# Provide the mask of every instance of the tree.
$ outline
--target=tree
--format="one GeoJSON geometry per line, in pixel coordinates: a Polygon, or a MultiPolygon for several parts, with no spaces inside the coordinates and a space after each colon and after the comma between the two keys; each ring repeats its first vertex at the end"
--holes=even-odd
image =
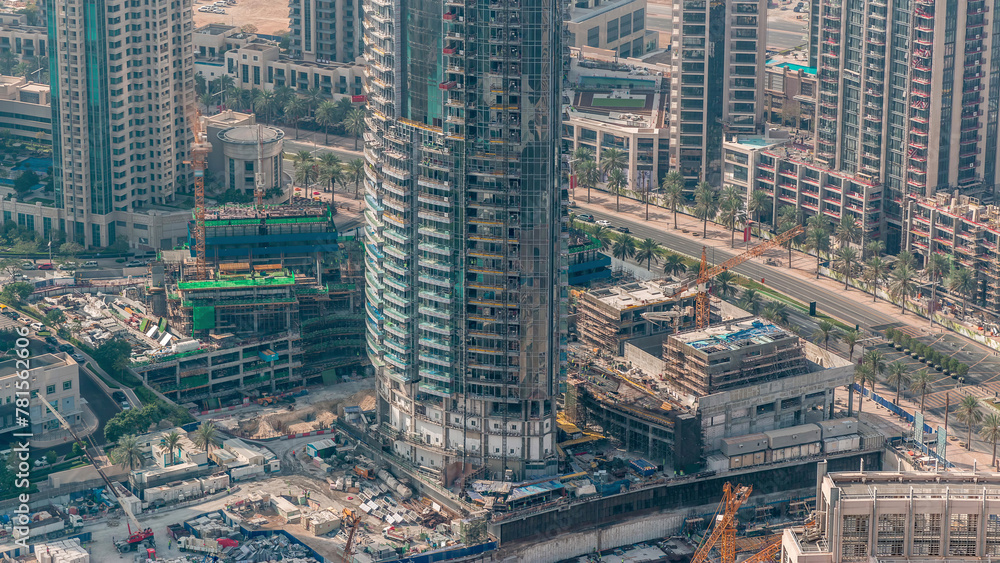
{"type": "Polygon", "coordinates": [[[908,265],[903,264],[892,271],[891,276],[892,280],[889,286],[889,294],[892,299],[899,300],[901,308],[901,314],[905,314],[905,305],[907,300],[915,292],[916,286],[913,272],[908,265]]]}
{"type": "Polygon", "coordinates": [[[751,192],[750,197],[747,203],[747,212],[752,216],[754,221],[757,226],[757,234],[760,235],[760,224],[761,216],[770,197],[768,193],[761,190],[755,190],[751,192]]]}
{"type": "Polygon", "coordinates": [[[7,258],[0,259],[0,276],[7,277],[11,277],[20,271],[21,262],[18,258],[9,257],[7,258]]]}
{"type": "Polygon", "coordinates": [[[317,124],[324,127],[325,137],[324,145],[329,145],[328,141],[329,127],[339,122],[337,115],[337,108],[335,104],[329,101],[322,101],[316,108],[314,112],[314,119],[317,124]]]}
{"type": "Polygon", "coordinates": [[[992,453],[991,468],[995,468],[997,458],[996,454],[997,448],[997,443],[1000,438],[1000,413],[994,412],[990,412],[983,418],[980,430],[980,436],[986,441],[992,444],[992,453]]]}
{"type": "Polygon", "coordinates": [[[306,115],[308,111],[308,106],[306,100],[298,96],[294,96],[285,104],[284,111],[285,118],[292,121],[295,129],[295,139],[297,140],[299,136],[299,123],[302,117],[306,115]]]}
{"type": "Polygon", "coordinates": [[[343,161],[335,154],[331,152],[327,152],[322,154],[319,159],[320,163],[320,171],[319,175],[328,182],[328,187],[330,192],[334,192],[336,184],[343,180],[344,172],[344,168],[343,161]]]}
{"type": "Polygon", "coordinates": [[[111,373],[115,373],[121,377],[123,370],[128,366],[132,350],[131,344],[124,339],[113,339],[105,342],[98,347],[92,354],[93,359],[105,370],[111,373]]]}
{"type": "Polygon", "coordinates": [[[719,273],[715,278],[714,288],[719,296],[722,298],[730,298],[736,295],[738,291],[737,276],[730,271],[727,270],[719,273]]]}
{"type": "Polygon", "coordinates": [[[59,255],[67,257],[73,257],[79,254],[86,249],[82,245],[75,242],[66,242],[59,246],[57,251],[59,255]]]}
{"type": "Polygon", "coordinates": [[[880,256],[871,256],[865,264],[862,273],[862,281],[869,286],[873,295],[873,302],[877,301],[877,291],[879,287],[885,283],[888,278],[889,272],[889,264],[880,256]]]}
{"type": "Polygon", "coordinates": [[[962,310],[966,315],[967,300],[974,295],[979,285],[977,280],[971,269],[965,268],[960,268],[953,270],[946,280],[946,285],[949,290],[961,296],[963,305],[962,310]]]}
{"type": "Polygon", "coordinates": [[[655,260],[657,262],[662,255],[664,249],[654,240],[650,238],[647,238],[642,241],[639,244],[636,251],[635,257],[638,262],[647,261],[647,269],[651,269],[651,262],[655,260]]]}
{"type": "Polygon", "coordinates": [[[910,378],[906,365],[898,360],[890,364],[889,363],[886,378],[886,383],[894,387],[896,391],[895,404],[899,406],[900,400],[900,393],[903,387],[909,384],[910,378]]]}
{"type": "Polygon", "coordinates": [[[742,212],[740,208],[742,204],[742,200],[735,200],[723,196],[720,206],[719,222],[731,232],[731,248],[735,248],[735,234],[736,228],[739,223],[742,212]]]}
{"type": "Polygon", "coordinates": [[[882,241],[876,240],[871,240],[865,245],[863,254],[863,258],[873,257],[881,255],[884,249],[884,245],[882,241]]]}
{"type": "Polygon", "coordinates": [[[863,392],[866,385],[870,383],[873,385],[877,380],[872,372],[872,369],[870,365],[866,363],[862,363],[855,366],[854,377],[855,383],[859,386],[858,393],[859,397],[858,410],[859,419],[862,411],[864,394],[863,392]]]}
{"type": "Polygon", "coordinates": [[[838,242],[839,247],[843,248],[848,245],[855,242],[859,239],[861,231],[851,216],[844,214],[841,218],[840,222],[835,229],[835,236],[838,242]]]}
{"type": "Polygon", "coordinates": [[[572,169],[574,174],[579,175],[579,166],[584,162],[593,160],[593,152],[591,148],[585,145],[579,145],[574,150],[571,156],[572,161],[572,169]]]}
{"type": "Polygon", "coordinates": [[[590,234],[600,245],[602,250],[606,250],[611,247],[611,246],[614,241],[610,230],[605,227],[598,225],[591,230],[590,234]]]}
{"type": "Polygon", "coordinates": [[[180,448],[179,447],[181,437],[179,433],[175,431],[173,431],[162,437],[161,440],[160,445],[168,450],[169,456],[165,464],[167,466],[173,465],[175,461],[174,451],[180,448]]]}
{"type": "Polygon", "coordinates": [[[835,263],[840,274],[844,276],[844,290],[847,290],[855,268],[855,263],[858,257],[857,251],[853,248],[849,246],[841,246],[836,253],[835,263]]]}
{"type": "Polygon", "coordinates": [[[577,164],[578,175],[577,181],[581,186],[587,188],[587,202],[590,203],[591,199],[591,189],[595,187],[600,178],[600,173],[596,162],[592,160],[587,160],[577,164]]]}
{"type": "Polygon", "coordinates": [[[715,192],[707,182],[700,182],[695,193],[695,201],[696,205],[694,213],[697,218],[703,220],[703,238],[707,237],[707,224],[708,220],[713,219],[718,211],[718,204],[715,192]]]}
{"type": "Polygon", "coordinates": [[[198,101],[204,106],[206,111],[206,115],[212,115],[211,108],[213,100],[213,95],[207,92],[204,92],[198,96],[198,101]]]}
{"type": "Polygon", "coordinates": [[[798,125],[798,119],[801,113],[798,103],[793,101],[786,101],[782,106],[781,111],[781,119],[782,125],[791,125],[797,127],[798,125]]]}
{"type": "Polygon", "coordinates": [[[849,361],[853,361],[853,356],[854,350],[857,344],[861,339],[861,335],[856,329],[850,329],[845,331],[841,337],[844,343],[848,346],[849,352],[849,361]]]}
{"type": "Polygon", "coordinates": [[[345,177],[346,181],[354,182],[355,188],[355,199],[359,198],[360,188],[360,183],[364,178],[366,165],[364,159],[357,158],[347,162],[345,170],[345,177]]]}
{"type": "Polygon", "coordinates": [[[354,151],[358,148],[357,144],[359,136],[366,130],[365,115],[365,111],[361,108],[352,108],[343,119],[342,123],[346,131],[350,134],[354,136],[354,151]]]}
{"type": "Polygon", "coordinates": [[[682,174],[676,171],[672,171],[665,175],[662,182],[662,186],[664,194],[664,201],[666,205],[673,212],[674,225],[674,229],[677,230],[677,214],[679,205],[684,202],[684,178],[682,174]]]}
{"type": "Polygon", "coordinates": [[[61,324],[65,318],[65,315],[62,310],[58,309],[53,309],[45,315],[45,321],[46,325],[51,326],[55,326],[61,324]]]}
{"type": "Polygon", "coordinates": [[[137,437],[132,434],[126,434],[119,437],[117,445],[108,452],[108,457],[112,464],[117,465],[126,471],[129,472],[142,467],[142,451],[137,437]]]}
{"type": "Polygon", "coordinates": [[[26,170],[19,175],[14,181],[13,187],[19,198],[24,196],[29,191],[40,182],[40,178],[34,171],[26,170]]]}
{"type": "Polygon", "coordinates": [[[960,402],[956,411],[956,418],[963,423],[967,425],[968,433],[966,449],[971,451],[971,437],[973,430],[973,426],[982,421],[983,415],[979,408],[979,399],[973,395],[965,395],[960,402]]]}
{"type": "Polygon", "coordinates": [[[50,465],[55,464],[58,459],[58,454],[53,450],[48,450],[45,455],[46,462],[50,465]]]}
{"type": "Polygon", "coordinates": [[[830,244],[829,234],[821,227],[810,227],[806,235],[805,244],[808,251],[816,253],[816,279],[819,279],[819,271],[821,255],[822,252],[828,252],[830,248],[830,244]]]}
{"type": "Polygon", "coordinates": [[[664,261],[664,266],[663,271],[665,275],[675,276],[683,274],[687,271],[687,267],[682,256],[672,253],[667,255],[664,261]]]}
{"type": "Polygon", "coordinates": [[[877,349],[869,349],[864,355],[863,361],[871,367],[871,372],[874,379],[871,381],[871,386],[873,394],[875,390],[874,385],[885,374],[886,366],[883,353],[877,349]]]}
{"type": "Polygon", "coordinates": [[[194,443],[206,451],[206,453],[210,453],[211,448],[215,445],[214,441],[217,435],[216,428],[212,422],[206,421],[201,424],[197,429],[194,435],[194,443]]]}
{"type": "Polygon", "coordinates": [[[634,257],[636,253],[636,248],[635,239],[628,235],[623,235],[614,242],[612,249],[612,255],[620,260],[625,261],[634,257]]]}
{"type": "Polygon", "coordinates": [[[919,393],[921,397],[920,406],[920,411],[923,412],[924,408],[924,402],[926,394],[933,382],[933,377],[926,368],[925,368],[918,371],[911,376],[909,387],[910,390],[915,393],[919,393]]]}
{"type": "Polygon", "coordinates": [[[8,50],[0,52],[0,74],[7,75],[11,75],[14,67],[17,63],[16,57],[11,50],[8,50]]]}
{"type": "Polygon", "coordinates": [[[24,282],[5,283],[0,291],[0,299],[7,303],[16,304],[20,304],[35,290],[32,284],[24,282]]]}
{"type": "Polygon", "coordinates": [[[306,189],[311,185],[310,180],[314,179],[315,164],[316,160],[309,151],[302,150],[294,154],[291,158],[295,171],[295,175],[294,179],[295,183],[306,189]]]}
{"type": "Polygon", "coordinates": [[[603,175],[610,179],[611,172],[615,170],[621,170],[626,166],[628,158],[628,154],[621,150],[613,148],[608,148],[601,153],[600,160],[600,167],[603,175]]]}
{"type": "Polygon", "coordinates": [[[925,269],[931,282],[932,292],[928,315],[930,319],[930,324],[933,328],[934,320],[934,313],[937,303],[936,293],[938,284],[942,281],[944,275],[951,268],[948,259],[942,254],[932,253],[926,263],[925,269]]]}
{"type": "Polygon", "coordinates": [[[916,261],[914,256],[909,250],[903,250],[897,254],[893,262],[894,268],[905,266],[912,270],[915,268],[916,261]]]}
{"type": "Polygon", "coordinates": [[[313,87],[307,89],[305,96],[310,111],[314,113],[314,118],[316,112],[321,104],[327,101],[327,97],[319,87],[313,87]]]}
{"type": "MultiPolygon", "coordinates": [[[[784,205],[779,208],[777,220],[778,228],[778,232],[783,233],[794,228],[799,225],[799,220],[798,213],[794,207],[788,205],[784,205]]],[[[793,240],[789,239],[784,244],[788,252],[788,267],[792,268],[792,244],[793,240]]]]}
{"type": "Polygon", "coordinates": [[[788,317],[787,308],[785,304],[777,302],[771,302],[764,306],[761,316],[770,322],[780,324],[786,324],[788,321],[788,317]]]}
{"type": "Polygon", "coordinates": [[[14,76],[25,77],[31,70],[31,66],[25,61],[20,62],[13,68],[12,73],[14,76]]]}
{"type": "Polygon", "coordinates": [[[627,178],[622,170],[614,167],[608,175],[608,182],[607,184],[609,191],[616,195],[616,212],[620,211],[620,197],[624,190],[627,183],[627,178]]]}
{"type": "Polygon", "coordinates": [[[273,117],[274,112],[277,106],[278,101],[274,92],[272,91],[261,91],[260,93],[254,101],[254,111],[259,114],[263,114],[265,122],[271,122],[273,117]]]}
{"type": "Polygon", "coordinates": [[[828,352],[829,349],[829,344],[831,339],[835,341],[840,338],[840,333],[836,326],[830,320],[823,320],[818,323],[816,331],[813,332],[812,339],[818,344],[822,342],[828,352]]]}
{"type": "Polygon", "coordinates": [[[762,299],[757,291],[752,288],[745,288],[737,303],[739,307],[755,315],[759,314],[762,303],[762,299]]]}
{"type": "Polygon", "coordinates": [[[85,455],[86,451],[86,447],[85,443],[81,441],[73,442],[71,453],[72,457],[80,457],[85,455]]]}

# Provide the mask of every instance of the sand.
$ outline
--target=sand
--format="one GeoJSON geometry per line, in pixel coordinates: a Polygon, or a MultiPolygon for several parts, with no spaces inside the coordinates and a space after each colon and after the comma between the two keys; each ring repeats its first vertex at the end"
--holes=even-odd
{"type": "Polygon", "coordinates": [[[226,14],[217,14],[197,11],[199,7],[212,5],[215,0],[195,0],[194,7],[194,18],[195,26],[199,27],[212,23],[216,23],[237,26],[252,24],[257,27],[257,32],[262,34],[279,35],[289,30],[289,8],[287,2],[280,0],[237,0],[237,5],[224,7],[226,14]]]}

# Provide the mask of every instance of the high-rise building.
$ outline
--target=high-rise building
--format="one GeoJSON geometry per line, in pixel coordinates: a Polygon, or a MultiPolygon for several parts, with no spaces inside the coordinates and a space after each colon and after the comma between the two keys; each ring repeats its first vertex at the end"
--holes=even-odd
{"type": "Polygon", "coordinates": [[[703,180],[718,186],[720,179],[723,132],[754,133],[760,128],[763,116],[763,70],[765,62],[767,0],[750,0],[721,3],[704,0],[674,0],[672,12],[681,24],[673,26],[671,43],[673,72],[671,78],[671,169],[681,172],[690,184],[703,180]]]}
{"type": "Polygon", "coordinates": [[[290,50],[294,58],[311,61],[352,63],[361,55],[361,19],[358,9],[359,2],[355,0],[290,0],[289,6],[290,37],[291,41],[290,50]]]}
{"type": "Polygon", "coordinates": [[[365,0],[365,46],[369,64],[366,203],[367,300],[369,357],[376,368],[380,421],[384,434],[393,437],[393,452],[433,471],[463,463],[485,467],[492,477],[552,474],[556,469],[556,397],[565,337],[567,208],[565,191],[560,187],[561,84],[563,68],[562,5],[556,0],[447,0],[438,4],[410,4],[394,0],[365,0]]]}
{"type": "Polygon", "coordinates": [[[47,0],[52,110],[53,162],[56,205],[61,209],[58,230],[65,232],[68,238],[89,246],[107,246],[116,239],[116,211],[126,212],[173,200],[175,193],[189,185],[186,160],[192,137],[190,126],[194,107],[194,84],[191,0],[108,0],[95,4],[77,0],[47,0]]]}
{"type": "Polygon", "coordinates": [[[992,193],[996,178],[998,112],[987,110],[1000,104],[1000,56],[985,0],[918,0],[908,3],[867,0],[847,4],[839,0],[818,0],[814,7],[819,20],[810,43],[816,51],[820,82],[816,152],[817,160],[841,173],[854,174],[885,187],[886,236],[888,249],[898,248],[902,205],[904,195],[932,196],[940,189],[976,197],[992,193]]]}

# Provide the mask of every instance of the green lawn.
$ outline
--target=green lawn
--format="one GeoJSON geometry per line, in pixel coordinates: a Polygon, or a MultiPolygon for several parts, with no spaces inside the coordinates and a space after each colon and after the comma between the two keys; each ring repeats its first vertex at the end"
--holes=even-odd
{"type": "Polygon", "coordinates": [[[595,98],[592,101],[592,106],[597,107],[624,108],[644,108],[646,101],[645,99],[629,99],[607,98],[595,98]]]}

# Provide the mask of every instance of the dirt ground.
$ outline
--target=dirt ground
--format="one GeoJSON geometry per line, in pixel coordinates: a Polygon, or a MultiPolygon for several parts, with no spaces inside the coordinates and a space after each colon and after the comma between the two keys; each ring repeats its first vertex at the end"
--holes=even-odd
{"type": "Polygon", "coordinates": [[[289,29],[289,10],[287,2],[271,0],[237,0],[237,5],[225,7],[226,14],[217,14],[197,11],[199,7],[213,4],[215,0],[194,0],[194,20],[196,28],[211,23],[216,23],[237,26],[252,24],[256,26],[258,33],[276,35],[283,33],[289,29]]]}

